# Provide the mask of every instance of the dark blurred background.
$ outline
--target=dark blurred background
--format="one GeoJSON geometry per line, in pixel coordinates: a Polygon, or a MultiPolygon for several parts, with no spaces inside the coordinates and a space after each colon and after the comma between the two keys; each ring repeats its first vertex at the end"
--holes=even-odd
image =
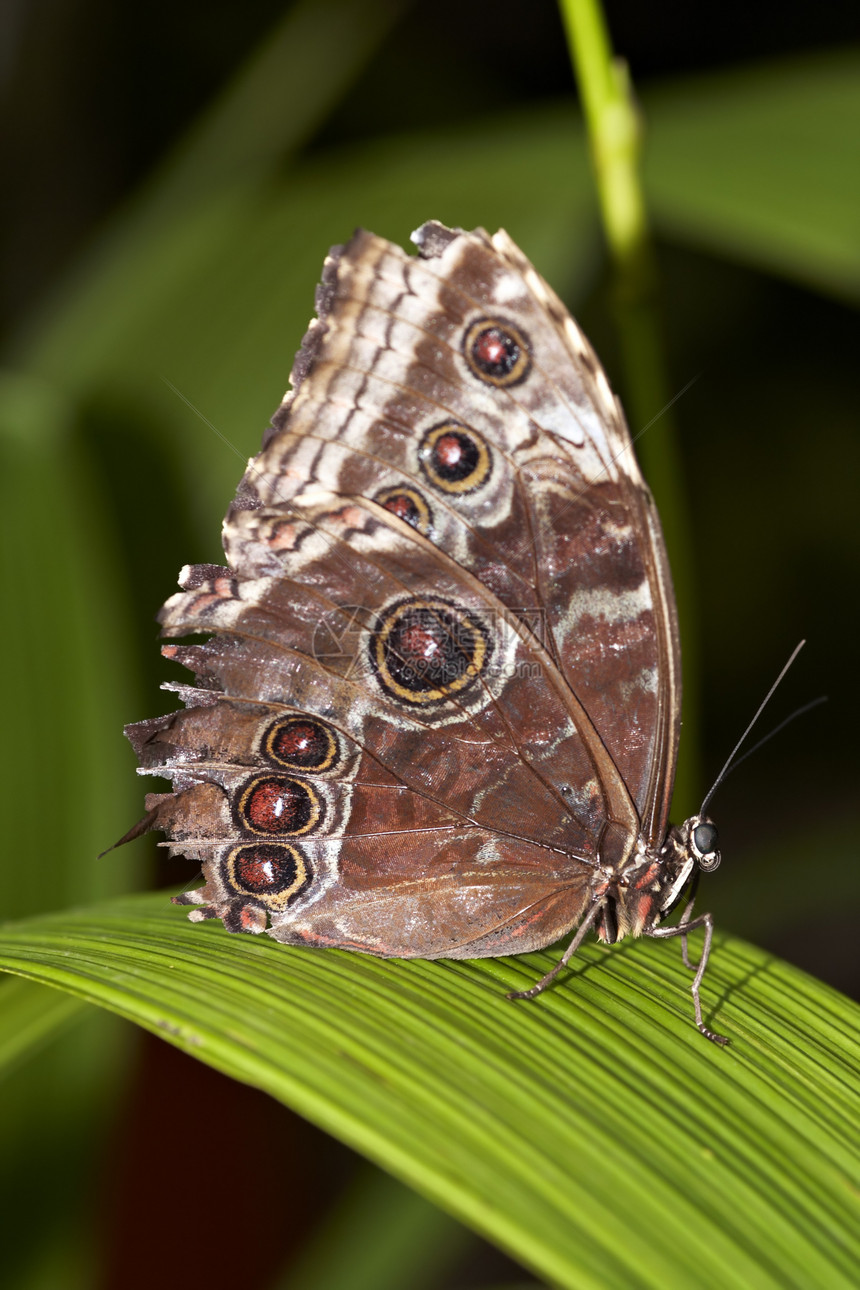
{"type": "MultiPolygon", "coordinates": [[[[13,332],[110,218],[135,191],[285,13],[285,5],[266,0],[238,4],[158,0],[143,11],[102,0],[8,0],[2,8],[4,115],[3,328],[13,332]]],[[[431,6],[392,2],[375,7],[392,12],[392,29],[306,145],[313,149],[480,117],[573,93],[572,73],[556,4],[544,0],[525,7],[516,0],[495,0],[491,6],[467,0],[438,0],[431,6]]],[[[713,7],[663,2],[648,6],[615,0],[606,10],[616,51],[628,61],[635,84],[833,48],[860,39],[857,9],[846,0],[817,4],[732,0],[713,7]]]]}
{"type": "MultiPolygon", "coordinates": [[[[131,883],[184,885],[189,867],[157,861],[145,841],[92,869],[92,856],[127,828],[143,800],[119,727],[165,709],[156,685],[177,676],[159,659],[153,617],[184,562],[220,559],[220,515],[285,386],[327,246],[363,222],[402,242],[424,218],[507,227],[574,308],[622,395],[625,388],[611,306],[611,275],[597,227],[562,27],[553,3],[307,4],[300,11],[315,31],[308,83],[280,86],[277,111],[293,111],[296,124],[247,136],[263,160],[246,166],[241,140],[226,172],[194,146],[196,123],[212,115],[285,18],[273,0],[121,6],[101,0],[8,0],[2,9],[3,185],[0,326],[4,348],[3,393],[12,412],[6,487],[11,529],[3,548],[11,722],[10,816],[25,845],[37,810],[57,840],[56,877],[50,859],[4,891],[4,915],[37,912],[131,883]],[[573,179],[551,173],[532,195],[521,140],[545,118],[547,138],[569,129],[573,179]],[[236,457],[163,382],[168,380],[235,445],[236,457]],[[52,791],[32,783],[51,730],[52,791]],[[85,815],[84,862],[63,846],[85,815]],[[457,177],[488,167],[483,191],[457,177]],[[346,42],[367,43],[350,65],[346,42]]],[[[713,805],[725,859],[705,898],[720,923],[857,996],[857,851],[858,412],[857,261],[842,273],[826,221],[810,256],[771,253],[767,223],[747,238],[684,212],[656,163],[653,181],[662,324],[673,391],[698,378],[674,409],[690,511],[699,661],[701,792],[720,766],[796,641],[809,640],[762,730],[821,693],[830,701],[788,728],[725,783],[713,805]]],[[[313,1286],[313,1251],[361,1220],[361,1195],[372,1193],[434,1250],[406,1281],[369,1280],[357,1266],[338,1284],[437,1288],[528,1283],[503,1257],[441,1218],[438,1233],[398,1188],[283,1108],[130,1028],[113,1079],[109,1123],[91,1108],[52,1140],[57,1217],[49,1222],[18,1174],[6,1213],[21,1213],[9,1287],[261,1286],[313,1286]],[[250,1128],[265,1149],[249,1159],[230,1145],[250,1128]]],[[[842,76],[859,30],[855,4],[642,4],[614,2],[606,7],[615,48],[627,60],[655,139],[688,95],[712,93],[717,127],[738,73],[752,103],[785,68],[828,84],[827,59],[842,76]]],[[[836,148],[820,178],[796,164],[829,130],[813,113],[785,128],[773,117],[774,160],[785,167],[786,221],[819,184],[832,204],[851,201],[860,245],[857,179],[836,148]]],[[[40,1073],[19,1072],[9,1097],[26,1122],[28,1084],[49,1099],[63,1058],[46,1049],[40,1073]]],[[[834,139],[843,123],[830,100],[834,139]]]]}

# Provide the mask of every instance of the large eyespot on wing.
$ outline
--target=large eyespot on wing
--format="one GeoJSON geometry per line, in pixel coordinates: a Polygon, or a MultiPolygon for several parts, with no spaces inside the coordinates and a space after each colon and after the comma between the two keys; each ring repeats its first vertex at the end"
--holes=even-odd
{"type": "MultiPolygon", "coordinates": [[[[593,855],[605,818],[605,792],[595,777],[594,757],[583,740],[593,740],[587,720],[555,678],[555,666],[531,631],[454,562],[447,560],[406,524],[392,531],[375,503],[363,509],[356,503],[319,519],[313,533],[322,539],[317,553],[302,545],[301,582],[283,575],[247,584],[248,594],[221,609],[224,632],[201,646],[168,646],[170,656],[192,667],[206,684],[238,701],[251,698],[270,707],[278,703],[319,714],[406,784],[463,817],[525,837],[546,839],[583,857],[593,855]],[[322,613],[332,621],[331,638],[350,645],[331,655],[321,654],[317,642],[322,613]],[[403,597],[403,587],[429,584],[436,588],[429,596],[403,597]],[[355,630],[354,599],[358,586],[368,598],[355,630]]],[[[164,627],[181,636],[195,629],[195,590],[170,602],[164,627]]],[[[614,818],[624,818],[624,801],[613,797],[614,818]]]]}
{"type": "Polygon", "coordinates": [[[388,607],[378,619],[369,637],[369,657],[382,689],[398,702],[419,706],[426,706],[459,696],[476,685],[490,658],[492,644],[490,632],[478,616],[465,607],[438,597],[407,597],[388,607]]]}

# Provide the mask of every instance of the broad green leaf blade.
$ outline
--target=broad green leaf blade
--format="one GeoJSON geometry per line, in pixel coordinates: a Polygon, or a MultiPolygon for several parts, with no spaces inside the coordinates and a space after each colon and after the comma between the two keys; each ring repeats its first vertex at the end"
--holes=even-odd
{"type": "Polygon", "coordinates": [[[642,96],[648,133],[644,175],[649,207],[661,232],[857,303],[860,296],[860,53],[856,49],[743,68],[655,88],[642,96]]]}
{"type": "Polygon", "coordinates": [[[506,1002],[503,991],[533,979],[549,956],[461,964],[387,961],[343,953],[285,949],[261,938],[230,937],[219,927],[189,925],[158,894],[12,924],[0,930],[0,966],[63,988],[129,1017],[212,1065],[262,1088],[378,1162],[552,1282],[568,1287],[855,1285],[859,1254],[857,1065],[860,1057],[860,1010],[831,989],[740,941],[718,937],[705,991],[706,1015],[733,1039],[726,1051],[708,1044],[692,1027],[688,977],[673,946],[645,942],[610,951],[591,946],[563,985],[531,1004],[506,1002]]]}

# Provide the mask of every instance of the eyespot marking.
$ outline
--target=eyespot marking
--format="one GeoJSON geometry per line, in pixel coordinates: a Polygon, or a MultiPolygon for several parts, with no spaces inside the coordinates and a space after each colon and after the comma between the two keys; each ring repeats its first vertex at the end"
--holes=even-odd
{"type": "Polygon", "coordinates": [[[257,834],[283,836],[298,836],[314,831],[324,819],[325,804],[321,796],[306,781],[272,775],[256,777],[247,782],[237,795],[234,808],[235,819],[240,828],[257,834]]]}
{"type": "Polygon", "coordinates": [[[424,535],[428,535],[432,528],[432,514],[426,501],[419,491],[406,485],[398,485],[380,491],[374,498],[376,502],[424,535]]]}
{"type": "Polygon", "coordinates": [[[491,649],[490,634],[477,615],[464,607],[437,597],[415,597],[397,602],[379,619],[369,639],[370,660],[382,688],[391,696],[406,703],[423,706],[441,701],[463,692],[475,684],[488,661],[491,649]]]}
{"type": "Polygon", "coordinates": [[[529,375],[532,363],[531,346],[524,331],[505,320],[484,317],[473,322],[466,331],[463,341],[463,353],[470,370],[481,381],[498,387],[507,388],[523,382],[529,375]]]}
{"type": "Polygon", "coordinates": [[[274,910],[283,910],[306,890],[313,878],[313,871],[305,854],[297,846],[272,843],[257,843],[233,848],[223,862],[221,868],[222,880],[229,889],[257,901],[274,910]]]}
{"type": "Polygon", "coordinates": [[[288,769],[309,772],[322,772],[332,770],[340,759],[340,745],[335,731],[328,725],[314,718],[301,715],[296,715],[285,718],[280,718],[267,729],[262,740],[262,753],[276,765],[288,769]]]}
{"type": "Polygon", "coordinates": [[[461,494],[471,492],[482,486],[491,476],[492,460],[488,444],[477,432],[454,421],[446,421],[428,430],[419,446],[419,459],[422,469],[432,485],[446,494],[461,494]]]}

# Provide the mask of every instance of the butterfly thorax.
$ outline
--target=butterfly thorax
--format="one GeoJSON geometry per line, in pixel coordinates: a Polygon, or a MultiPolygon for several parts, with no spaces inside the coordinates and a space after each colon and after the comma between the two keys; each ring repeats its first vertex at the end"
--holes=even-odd
{"type": "Polygon", "coordinates": [[[641,836],[630,856],[616,870],[603,865],[600,879],[594,889],[594,897],[606,901],[595,927],[599,938],[610,945],[627,935],[639,936],[655,927],[673,911],[699,872],[712,872],[720,864],[720,853],[716,846],[717,834],[714,824],[704,816],[695,815],[679,826],[670,826],[664,844],[659,849],[651,848],[641,836]]]}

